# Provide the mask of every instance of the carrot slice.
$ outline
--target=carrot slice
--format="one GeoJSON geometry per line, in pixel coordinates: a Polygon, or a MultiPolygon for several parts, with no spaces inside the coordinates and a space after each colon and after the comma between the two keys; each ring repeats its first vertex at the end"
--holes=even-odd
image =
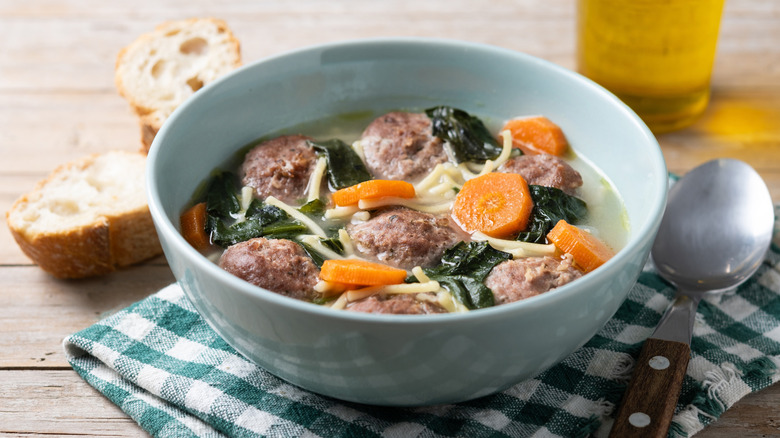
{"type": "Polygon", "coordinates": [[[352,288],[349,286],[369,286],[399,284],[405,281],[407,274],[405,270],[391,267],[383,264],[375,263],[354,259],[346,259],[344,260],[327,260],[323,262],[320,273],[320,277],[322,280],[344,284],[348,288],[352,288]]]}
{"type": "Polygon", "coordinates": [[[513,147],[521,149],[524,153],[531,154],[538,154],[545,153],[560,156],[566,153],[568,146],[568,142],[560,127],[545,117],[541,116],[514,119],[507,122],[501,131],[510,130],[513,140],[513,147]]]}
{"type": "Polygon", "coordinates": [[[337,191],[333,193],[333,200],[336,205],[341,206],[348,206],[357,205],[360,200],[364,200],[377,199],[385,197],[414,198],[415,194],[414,186],[409,182],[398,180],[369,180],[337,191]]]}
{"type": "Polygon", "coordinates": [[[181,232],[186,241],[196,249],[200,251],[210,247],[210,240],[206,230],[206,223],[207,211],[205,202],[201,202],[193,206],[184,212],[180,217],[181,232]]]}
{"type": "Polygon", "coordinates": [[[503,238],[526,228],[533,207],[533,203],[527,183],[521,175],[510,173],[489,173],[467,181],[459,192],[454,202],[452,214],[454,219],[465,231],[470,233],[480,231],[492,237],[503,238]]]}
{"type": "Polygon", "coordinates": [[[582,229],[568,223],[564,220],[560,220],[546,236],[560,251],[571,254],[576,264],[586,272],[590,272],[600,266],[614,256],[614,251],[603,242],[596,237],[582,229]]]}

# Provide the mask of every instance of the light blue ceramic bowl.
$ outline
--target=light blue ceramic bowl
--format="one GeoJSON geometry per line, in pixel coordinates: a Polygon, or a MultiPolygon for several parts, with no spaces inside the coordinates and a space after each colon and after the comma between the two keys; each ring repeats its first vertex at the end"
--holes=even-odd
{"type": "Polygon", "coordinates": [[[231,346],[268,371],[303,388],[340,399],[371,404],[404,406],[459,402],[501,391],[558,363],[593,336],[617,310],[637,278],[650,250],[665,204],[667,173],[657,140],[635,114],[608,92],[583,77],[540,59],[504,49],[464,42],[430,39],[377,39],[336,43],[299,50],[250,64],[199,91],[175,112],[156,137],[148,158],[148,194],[152,216],[172,271],[200,313],[231,346]],[[178,232],[178,217],[196,187],[219,165],[243,146],[266,133],[335,114],[403,108],[423,108],[442,103],[477,114],[505,118],[528,113],[547,115],[561,126],[578,154],[596,164],[621,192],[632,229],[626,247],[602,267],[579,280],[542,295],[521,302],[463,314],[420,316],[377,315],[341,312],[280,296],[245,282],[225,272],[190,247],[178,232]]]}

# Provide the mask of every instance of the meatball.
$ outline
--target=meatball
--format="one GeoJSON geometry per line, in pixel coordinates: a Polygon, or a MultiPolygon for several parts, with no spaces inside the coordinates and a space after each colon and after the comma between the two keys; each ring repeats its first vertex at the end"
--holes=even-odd
{"type": "Polygon", "coordinates": [[[419,179],[432,170],[437,164],[445,162],[448,158],[442,140],[432,135],[432,124],[429,118],[423,113],[392,112],[377,118],[368,125],[362,135],[361,142],[367,167],[375,178],[414,181],[419,179]]]}
{"type": "Polygon", "coordinates": [[[560,189],[569,195],[573,195],[578,187],[582,186],[583,182],[580,174],[561,158],[548,154],[531,155],[527,154],[512,158],[500,167],[497,171],[508,173],[516,173],[521,175],[526,181],[529,184],[553,187],[560,189]]]}
{"type": "Polygon", "coordinates": [[[493,291],[496,305],[517,301],[538,295],[570,282],[582,276],[581,272],[573,266],[571,254],[559,258],[547,256],[541,257],[531,257],[505,261],[495,266],[485,280],[485,285],[493,291]]]}
{"type": "Polygon", "coordinates": [[[448,311],[440,306],[431,302],[418,300],[413,296],[406,294],[400,294],[388,295],[378,294],[355,302],[348,305],[345,310],[358,312],[392,314],[422,314],[445,313],[448,311]]]}
{"type": "Polygon", "coordinates": [[[273,196],[285,202],[291,202],[301,198],[305,195],[309,180],[316,164],[317,157],[315,152],[306,142],[311,138],[300,135],[287,135],[264,141],[250,150],[246,155],[240,171],[243,185],[255,188],[258,197],[264,199],[269,196],[273,196]]]}
{"type": "Polygon", "coordinates": [[[307,301],[317,298],[319,294],[313,289],[319,279],[319,270],[312,260],[298,244],[289,240],[281,239],[255,238],[232,245],[223,253],[219,261],[219,266],[234,275],[250,283],[285,296],[307,301]]]}
{"type": "Polygon", "coordinates": [[[459,240],[455,230],[450,227],[449,219],[405,208],[392,208],[381,212],[366,222],[348,225],[347,230],[358,251],[365,256],[398,268],[410,269],[416,266],[428,267],[437,264],[445,251],[459,240]]]}

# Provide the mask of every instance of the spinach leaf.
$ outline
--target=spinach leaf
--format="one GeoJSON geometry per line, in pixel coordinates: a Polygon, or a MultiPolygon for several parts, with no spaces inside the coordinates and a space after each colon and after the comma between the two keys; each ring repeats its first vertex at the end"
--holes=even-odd
{"type": "Polygon", "coordinates": [[[464,275],[450,276],[442,278],[432,278],[436,280],[446,289],[452,294],[455,299],[471,310],[492,307],[495,303],[492,291],[480,281],[464,275]]]}
{"type": "Polygon", "coordinates": [[[469,161],[483,162],[489,159],[494,159],[500,155],[502,148],[497,141],[491,134],[480,119],[469,114],[465,111],[446,106],[438,106],[424,110],[432,122],[433,135],[450,144],[456,159],[459,163],[469,161]]]}
{"type": "Polygon", "coordinates": [[[533,243],[547,244],[546,234],[556,225],[558,221],[563,219],[575,225],[587,215],[587,206],[585,202],[578,198],[567,194],[558,188],[535,185],[528,185],[534,205],[528,227],[526,231],[519,233],[517,240],[533,243]]]}
{"type": "Polygon", "coordinates": [[[297,209],[308,216],[312,216],[317,218],[321,218],[324,214],[326,209],[326,204],[322,200],[318,198],[308,202],[297,209]]]}
{"type": "Polygon", "coordinates": [[[321,268],[323,263],[327,259],[324,257],[312,247],[305,243],[301,242],[297,242],[304,250],[309,256],[318,268],[321,268]]]}
{"type": "Polygon", "coordinates": [[[209,215],[221,218],[227,218],[240,211],[240,203],[238,198],[239,188],[237,182],[237,178],[233,173],[225,171],[218,173],[212,177],[207,186],[206,199],[207,211],[209,215]]]}
{"type": "MultiPolygon", "coordinates": [[[[326,234],[334,239],[327,239],[330,240],[334,240],[340,244],[341,244],[338,238],[339,229],[343,227],[334,222],[325,220],[324,216],[327,206],[321,199],[317,199],[310,201],[298,208],[299,211],[318,223],[326,234]]],[[[344,248],[338,249],[330,248],[340,253],[344,248]]]]}
{"type": "MultiPolygon", "coordinates": [[[[343,244],[338,237],[338,227],[324,227],[326,234],[334,237],[326,238],[319,238],[321,244],[327,248],[339,254],[343,254],[344,250],[343,244]]],[[[315,220],[321,220],[325,212],[326,206],[324,202],[320,199],[316,199],[308,202],[299,208],[299,211],[305,214],[315,220]]],[[[318,267],[321,267],[326,258],[309,244],[302,242],[298,242],[304,250],[318,267]]]]}
{"type": "Polygon", "coordinates": [[[484,285],[484,279],[496,265],[504,261],[512,259],[512,255],[492,248],[487,242],[461,242],[445,251],[440,265],[433,268],[424,269],[425,274],[432,279],[437,281],[465,306],[470,309],[475,309],[489,307],[494,305],[494,297],[492,291],[484,285]]]}
{"type": "Polygon", "coordinates": [[[307,227],[291,218],[283,211],[277,207],[264,204],[258,200],[254,200],[247,211],[244,222],[235,222],[229,225],[220,218],[210,215],[207,220],[207,228],[210,232],[212,241],[221,246],[225,247],[257,237],[280,238],[289,238],[307,232],[307,227]]]}
{"type": "MultiPolygon", "coordinates": [[[[326,259],[322,254],[317,251],[311,246],[307,244],[302,242],[298,242],[307,254],[311,257],[313,261],[317,266],[321,268],[323,263],[326,259]]],[[[323,239],[321,237],[320,241],[324,246],[338,253],[339,254],[343,254],[344,247],[341,241],[337,238],[323,239]]]]}
{"type": "Polygon", "coordinates": [[[343,243],[339,239],[334,237],[334,238],[325,239],[321,239],[321,243],[327,248],[330,249],[339,254],[343,254],[344,248],[343,243]]]}
{"type": "Polygon", "coordinates": [[[245,214],[246,219],[256,219],[265,224],[269,224],[289,218],[289,216],[284,211],[277,207],[265,204],[258,199],[253,199],[245,214]]]}
{"type": "Polygon", "coordinates": [[[237,177],[232,172],[220,172],[213,176],[207,186],[206,198],[207,212],[206,230],[215,244],[225,247],[257,237],[265,236],[271,238],[293,237],[306,231],[306,227],[288,216],[285,212],[276,207],[268,205],[256,199],[251,202],[244,216],[246,220],[235,222],[236,215],[241,211],[240,198],[240,190],[237,177]]]}
{"type": "Polygon", "coordinates": [[[330,186],[335,189],[339,189],[351,186],[367,180],[371,179],[371,176],[362,160],[349,145],[338,139],[332,139],[327,141],[317,142],[308,141],[309,145],[319,152],[325,155],[328,163],[328,168],[327,173],[330,186]]]}

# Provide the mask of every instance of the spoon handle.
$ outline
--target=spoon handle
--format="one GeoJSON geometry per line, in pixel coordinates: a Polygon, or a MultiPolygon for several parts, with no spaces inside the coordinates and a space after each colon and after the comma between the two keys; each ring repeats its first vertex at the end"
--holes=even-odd
{"type": "Polygon", "coordinates": [[[649,338],[645,342],[636,365],[632,378],[620,404],[620,408],[610,434],[610,438],[629,437],[650,437],[665,438],[675,409],[690,357],[690,345],[680,342],[649,338]]]}

